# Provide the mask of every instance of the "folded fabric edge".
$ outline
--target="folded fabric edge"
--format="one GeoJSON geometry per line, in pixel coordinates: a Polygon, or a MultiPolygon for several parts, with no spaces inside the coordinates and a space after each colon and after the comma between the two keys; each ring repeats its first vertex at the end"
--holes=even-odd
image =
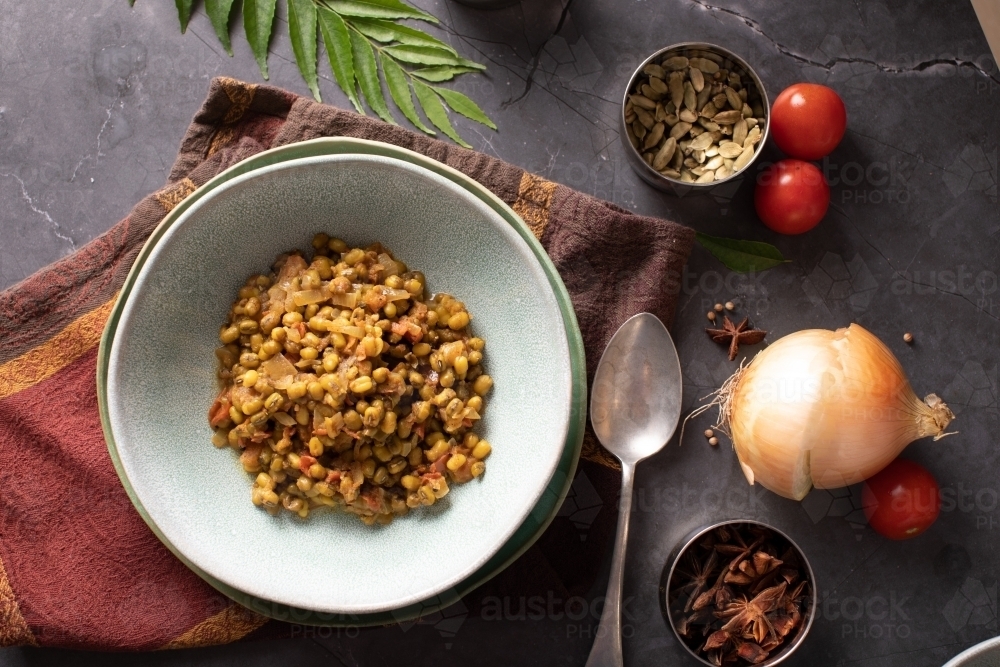
{"type": "Polygon", "coordinates": [[[178,154],[168,177],[168,183],[174,183],[189,175],[191,171],[221,148],[237,139],[237,125],[248,112],[269,115],[284,120],[298,96],[281,88],[244,82],[230,77],[216,77],[211,80],[207,97],[193,118],[181,142],[178,154]]]}
{"type": "Polygon", "coordinates": [[[158,650],[181,649],[217,645],[229,643],[242,639],[268,622],[267,618],[233,602],[223,610],[199,623],[173,640],[163,646],[158,650]]]}

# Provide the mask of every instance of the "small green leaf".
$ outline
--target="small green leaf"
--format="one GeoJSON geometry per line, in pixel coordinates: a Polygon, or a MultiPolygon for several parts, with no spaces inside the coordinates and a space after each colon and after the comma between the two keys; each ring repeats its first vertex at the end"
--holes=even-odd
{"type": "Polygon", "coordinates": [[[441,48],[458,55],[452,47],[444,42],[422,31],[418,30],[386,20],[376,19],[352,18],[351,25],[370,38],[383,43],[397,41],[403,44],[441,48]]]}
{"type": "Polygon", "coordinates": [[[205,7],[218,38],[222,44],[228,55],[233,56],[229,31],[229,22],[234,0],[205,0],[205,7]]]}
{"type": "Polygon", "coordinates": [[[327,7],[343,16],[390,19],[398,19],[405,18],[421,20],[433,23],[438,23],[437,19],[431,15],[417,9],[397,0],[321,0],[327,7]]]}
{"type": "Polygon", "coordinates": [[[476,104],[468,97],[460,92],[440,87],[432,87],[441,96],[451,109],[468,118],[496,130],[496,126],[476,104]]]}
{"type": "Polygon", "coordinates": [[[773,245],[761,242],[723,238],[697,233],[696,238],[701,245],[731,270],[743,273],[757,272],[772,268],[786,262],[780,251],[773,245]]]}
{"type": "Polygon", "coordinates": [[[431,87],[419,81],[413,80],[413,88],[417,98],[425,114],[430,121],[450,138],[463,147],[472,148],[472,146],[465,142],[457,133],[449,121],[447,112],[439,97],[431,87]]]}
{"type": "Polygon", "coordinates": [[[423,68],[411,71],[410,74],[426,81],[435,82],[441,82],[451,80],[454,76],[465,73],[477,72],[481,70],[466,67],[446,66],[436,66],[438,67],[423,68]]]}
{"type": "Polygon", "coordinates": [[[355,30],[349,30],[355,73],[363,94],[372,110],[388,123],[396,124],[386,104],[378,73],[378,66],[373,49],[367,39],[355,30]]]}
{"type": "Polygon", "coordinates": [[[265,80],[269,79],[267,64],[268,46],[271,34],[275,12],[276,0],[243,0],[243,14],[245,31],[247,38],[255,57],[262,75],[265,80]]]}
{"type": "Polygon", "coordinates": [[[128,0],[130,5],[130,6],[134,6],[134,4],[135,0],[128,0]]]}
{"type": "Polygon", "coordinates": [[[317,62],[317,10],[313,0],[288,0],[287,4],[289,32],[293,50],[300,72],[310,89],[315,99],[321,101],[320,93],[318,87],[317,62]]]}
{"type": "Polygon", "coordinates": [[[388,43],[396,40],[394,33],[383,26],[394,25],[392,22],[375,19],[350,18],[351,26],[369,38],[382,43],[388,43]]]}
{"type": "Polygon", "coordinates": [[[383,71],[389,91],[396,105],[411,122],[415,126],[422,131],[430,135],[437,134],[422,122],[416,111],[404,71],[397,63],[390,58],[384,56],[381,60],[383,71]]]}
{"type": "Polygon", "coordinates": [[[192,13],[193,0],[175,0],[175,3],[178,13],[182,34],[185,33],[192,13]]]}
{"type": "Polygon", "coordinates": [[[357,96],[351,39],[348,28],[340,16],[321,5],[318,9],[319,23],[325,46],[336,81],[359,113],[364,114],[365,112],[357,96]]]}
{"type": "Polygon", "coordinates": [[[385,47],[385,51],[397,60],[409,63],[429,66],[444,65],[450,65],[467,67],[485,71],[485,66],[465,59],[441,48],[408,45],[407,44],[385,47]]]}

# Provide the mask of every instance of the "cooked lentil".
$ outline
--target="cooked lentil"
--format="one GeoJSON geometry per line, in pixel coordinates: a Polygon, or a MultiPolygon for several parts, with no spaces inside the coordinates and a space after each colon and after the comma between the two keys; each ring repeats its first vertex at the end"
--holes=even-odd
{"type": "Polygon", "coordinates": [[[425,275],[408,267],[380,244],[354,249],[341,240],[317,233],[311,262],[295,251],[279,256],[270,275],[252,275],[241,288],[219,335],[222,346],[216,351],[223,388],[208,413],[215,446],[236,449],[245,471],[253,476],[251,502],[276,515],[283,508],[304,518],[317,507],[339,507],[369,524],[384,524],[416,507],[431,505],[450,491],[449,483],[463,483],[481,475],[492,447],[471,431],[484,412],[483,396],[490,392],[494,380],[483,371],[484,340],[469,333],[471,316],[462,302],[445,293],[427,297],[425,275]]]}

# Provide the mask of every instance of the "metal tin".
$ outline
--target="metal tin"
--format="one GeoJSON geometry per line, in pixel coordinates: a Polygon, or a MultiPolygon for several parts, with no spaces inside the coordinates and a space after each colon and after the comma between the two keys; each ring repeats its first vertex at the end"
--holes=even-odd
{"type": "Polygon", "coordinates": [[[793,640],[782,648],[779,652],[761,663],[759,667],[771,667],[782,662],[795,652],[807,635],[813,623],[818,605],[818,595],[815,576],[811,564],[798,544],[782,531],[768,524],[758,521],[746,519],[736,519],[718,522],[690,533],[671,554],[661,576],[659,599],[662,613],[673,631],[678,643],[701,664],[712,666],[712,664],[693,651],[679,635],[669,608],[668,594],[671,579],[678,564],[691,546],[709,532],[719,527],[740,524],[753,524],[769,529],[786,540],[796,550],[805,570],[811,589],[810,603],[804,613],[806,617],[793,640]]]}
{"type": "Polygon", "coordinates": [[[627,160],[635,172],[645,181],[657,189],[681,195],[691,191],[708,192],[719,185],[726,185],[719,189],[727,191],[738,185],[761,153],[769,135],[770,103],[765,89],[758,75],[744,60],[729,50],[713,44],[698,42],[685,42],[666,47],[652,54],[637,67],[630,79],[623,96],[620,117],[620,139],[624,147],[627,160]],[[662,175],[650,166],[628,140],[625,117],[625,105],[639,77],[643,75],[643,68],[654,61],[660,62],[664,57],[678,56],[693,57],[703,57],[705,52],[729,61],[733,66],[726,69],[739,71],[750,79],[761,99],[765,120],[761,139],[751,160],[744,168],[724,179],[710,183],[688,183],[662,175]]]}

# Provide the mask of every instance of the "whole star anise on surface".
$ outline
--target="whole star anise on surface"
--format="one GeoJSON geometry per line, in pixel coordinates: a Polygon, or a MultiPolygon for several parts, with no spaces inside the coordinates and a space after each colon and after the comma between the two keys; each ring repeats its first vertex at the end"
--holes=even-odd
{"type": "Polygon", "coordinates": [[[716,343],[729,346],[729,360],[735,360],[738,353],[739,345],[751,345],[761,342],[766,335],[766,331],[753,328],[746,317],[736,326],[727,316],[723,317],[723,329],[706,329],[707,333],[716,343]]]}

